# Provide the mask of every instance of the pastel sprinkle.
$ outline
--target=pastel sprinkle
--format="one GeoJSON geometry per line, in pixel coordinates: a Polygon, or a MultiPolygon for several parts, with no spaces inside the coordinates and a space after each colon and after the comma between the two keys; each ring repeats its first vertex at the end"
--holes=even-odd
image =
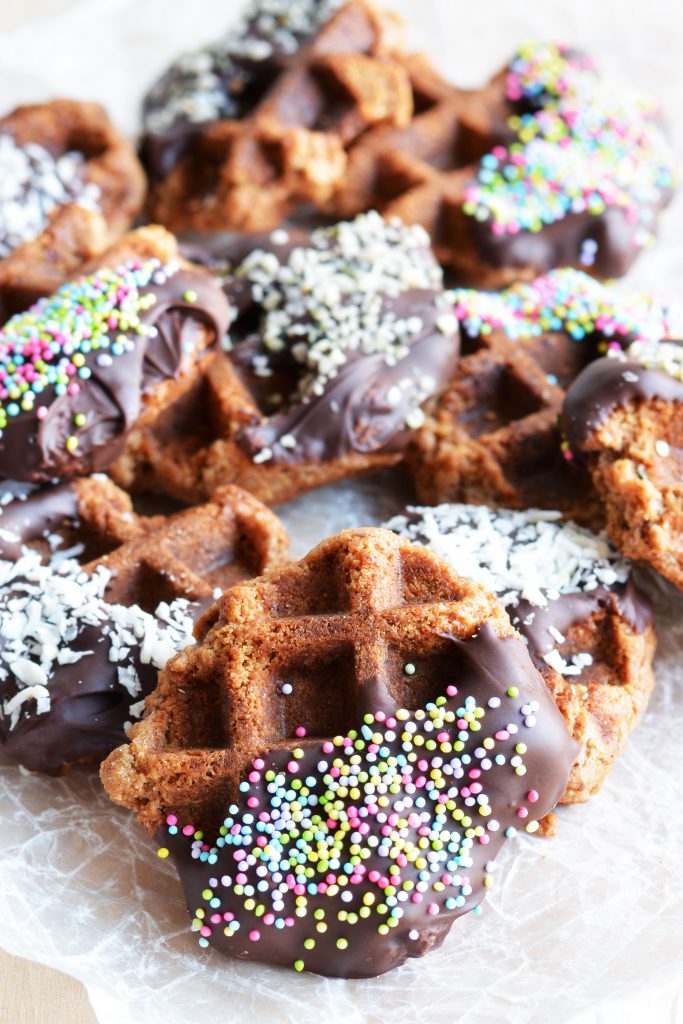
{"type": "Polygon", "coordinates": [[[458,288],[450,293],[457,318],[466,334],[471,337],[489,334],[493,331],[503,331],[510,339],[527,339],[562,330],[577,341],[596,341],[599,352],[621,351],[625,343],[640,340],[654,343],[663,338],[678,338],[683,336],[683,305],[673,305],[645,293],[625,293],[613,286],[603,284],[581,271],[570,268],[562,268],[540,276],[528,283],[518,283],[500,292],[490,292],[458,288]]]}
{"type": "MultiPolygon", "coordinates": [[[[498,843],[515,834],[509,817],[528,827],[529,812],[520,804],[538,791],[514,783],[509,793],[519,811],[492,805],[487,790],[526,772],[524,758],[528,747],[514,738],[535,701],[521,699],[487,720],[503,702],[487,696],[484,704],[447,683],[448,697],[441,696],[414,711],[403,709],[365,713],[361,726],[312,746],[291,746],[254,759],[240,786],[240,803],[231,804],[218,836],[209,841],[189,823],[180,830],[176,815],[167,816],[169,843],[178,844],[200,863],[224,865],[201,891],[201,902],[192,913],[200,939],[233,935],[242,926],[249,942],[266,944],[267,929],[285,930],[306,921],[309,926],[292,949],[294,970],[306,970],[306,960],[294,958],[297,952],[310,952],[330,930],[332,943],[340,952],[353,947],[359,924],[380,936],[388,936],[412,904],[430,917],[471,907],[480,884],[482,894],[493,885],[493,861],[498,843]],[[476,848],[487,851],[480,883],[476,848]],[[501,811],[508,817],[501,825],[496,816],[501,811]],[[495,759],[505,743],[505,756],[495,759]],[[220,910],[227,901],[230,912],[220,910]]],[[[519,697],[519,687],[501,685],[510,700],[519,697]]]]}
{"type": "MultiPolygon", "coordinates": [[[[510,65],[506,86],[508,101],[523,104],[521,111],[508,118],[508,126],[516,137],[508,147],[499,145],[482,158],[476,180],[465,192],[463,207],[465,214],[489,225],[493,236],[513,235],[521,231],[535,232],[572,214],[600,215],[611,207],[623,211],[634,249],[652,245],[654,211],[674,185],[674,154],[661,123],[659,105],[627,90],[616,91],[601,79],[589,57],[555,44],[533,42],[522,45],[510,65]]],[[[580,252],[586,266],[594,265],[597,247],[595,239],[587,239],[580,252]]]]}
{"type": "MultiPolygon", "coordinates": [[[[49,400],[35,411],[39,419],[44,418],[51,400],[65,394],[78,395],[84,381],[90,378],[89,358],[99,365],[100,354],[112,359],[124,354],[137,336],[149,336],[154,329],[143,322],[144,313],[157,301],[153,292],[144,292],[161,266],[158,258],[144,261],[132,260],[115,269],[104,268],[64,285],[52,296],[42,299],[27,311],[11,318],[0,331],[0,433],[6,428],[10,420],[25,411],[33,412],[35,397],[48,395],[49,400]],[[16,401],[22,395],[22,406],[16,401]]],[[[65,441],[66,450],[76,451],[79,439],[72,433],[65,441]]],[[[73,422],[77,428],[85,426],[87,419],[83,413],[77,413],[73,422]]],[[[178,266],[169,264],[162,269],[167,278],[174,273],[178,266]]]]}

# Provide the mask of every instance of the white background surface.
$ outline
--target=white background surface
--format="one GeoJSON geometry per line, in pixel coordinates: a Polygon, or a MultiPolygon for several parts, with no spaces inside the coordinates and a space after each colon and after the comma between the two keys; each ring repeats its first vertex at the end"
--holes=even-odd
{"type": "MultiPolygon", "coordinates": [[[[343,1024],[490,1024],[620,1024],[682,1021],[683,931],[683,801],[678,780],[683,779],[683,598],[668,591],[658,606],[661,643],[658,686],[649,714],[599,796],[588,805],[561,812],[560,836],[548,842],[526,838],[508,846],[499,859],[498,882],[481,918],[458,922],[441,950],[375,982],[338,982],[234,963],[196,948],[170,867],[159,862],[149,841],[137,832],[128,814],[106,802],[94,773],[80,770],[58,781],[26,777],[0,758],[0,944],[10,952],[55,966],[84,981],[101,1024],[147,1024],[221,1020],[343,1024]]],[[[70,0],[30,0],[35,11],[65,8],[59,17],[26,20],[26,6],[0,0],[0,78],[3,107],[59,94],[104,100],[118,123],[132,133],[136,127],[136,104],[145,86],[178,50],[211,38],[223,29],[239,5],[228,0],[70,0]]],[[[680,145],[683,140],[683,11],[677,3],[537,0],[514,5],[507,0],[398,0],[392,4],[408,16],[413,45],[432,49],[443,71],[462,84],[477,84],[506,60],[517,43],[532,36],[587,46],[613,74],[662,96],[680,145]]],[[[302,499],[285,512],[298,555],[326,534],[346,526],[380,521],[401,508],[400,487],[386,481],[343,486],[302,499]]],[[[683,281],[683,200],[665,215],[659,247],[639,262],[630,281],[680,295],[683,281]]]]}

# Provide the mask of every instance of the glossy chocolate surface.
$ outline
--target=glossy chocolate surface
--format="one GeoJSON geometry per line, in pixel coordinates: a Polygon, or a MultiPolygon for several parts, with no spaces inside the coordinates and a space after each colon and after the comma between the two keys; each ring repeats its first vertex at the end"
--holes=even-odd
{"type": "Polygon", "coordinates": [[[520,640],[498,638],[486,624],[467,642],[444,636],[451,661],[443,679],[443,715],[453,712],[450,720],[434,722],[438,735],[435,752],[413,741],[431,714],[418,711],[375,720],[378,748],[346,740],[346,748],[314,739],[300,740],[297,771],[292,775],[292,751],[284,748],[265,752],[245,789],[230,808],[224,836],[218,842],[185,834],[183,821],[157,837],[170,853],[183,884],[189,909],[202,928],[200,941],[236,958],[265,961],[336,977],[374,977],[440,945],[456,919],[479,905],[491,880],[491,863],[508,836],[549,812],[561,796],[578,749],[520,640]],[[337,830],[338,845],[329,870],[304,854],[299,864],[313,867],[305,886],[293,887],[303,867],[277,862],[294,846],[286,821],[295,793],[283,794],[295,779],[305,781],[304,813],[310,832],[337,830]],[[331,750],[337,756],[332,765],[357,764],[359,793],[337,792],[340,803],[329,804],[331,750]],[[363,781],[379,762],[405,766],[393,774],[396,783],[382,809],[376,806],[376,789],[363,781]],[[469,731],[461,716],[476,706],[482,710],[477,731],[469,731]],[[256,914],[246,896],[253,886],[266,911],[256,914]],[[305,915],[295,915],[295,893],[305,893],[305,915]],[[332,884],[330,875],[344,874],[348,862],[347,885],[332,884]],[[285,922],[280,929],[269,911],[276,890],[277,917],[285,922]],[[386,897],[389,873],[399,898],[386,897]],[[385,919],[374,909],[378,901],[387,902],[385,919]],[[352,867],[351,846],[362,854],[352,867]],[[421,850],[426,859],[422,870],[415,860],[421,850]],[[319,827],[316,808],[335,807],[335,811],[322,811],[319,827]],[[473,817],[472,833],[461,815],[473,817]],[[397,923],[378,931],[387,918],[397,923]],[[247,823],[258,821],[253,836],[247,823]],[[480,746],[490,736],[493,746],[480,746]],[[240,930],[229,927],[236,918],[240,930]]]}
{"type": "Polygon", "coordinates": [[[683,401],[683,383],[662,370],[647,368],[635,361],[604,357],[589,365],[576,379],[569,389],[565,398],[562,417],[564,431],[571,450],[580,457],[590,439],[598,428],[604,424],[615,409],[627,406],[630,402],[645,401],[659,398],[665,401],[683,401]]]}
{"type": "Polygon", "coordinates": [[[151,336],[124,332],[128,344],[123,352],[103,362],[100,354],[94,350],[85,357],[84,364],[90,374],[88,379],[79,381],[79,393],[58,395],[53,388],[40,394],[39,405],[47,410],[41,419],[37,413],[38,405],[9,418],[0,440],[0,477],[22,481],[41,482],[106,469],[123,450],[127,434],[142,412],[146,398],[161,384],[180,377],[204,354],[203,325],[208,326],[218,340],[229,325],[229,311],[223,294],[211,277],[201,270],[179,269],[160,284],[151,283],[142,293],[155,295],[156,302],[139,316],[142,323],[156,329],[151,336]],[[86,425],[76,432],[79,447],[69,451],[67,441],[74,433],[74,421],[82,415],[86,418],[86,425]],[[193,302],[187,299],[188,294],[194,294],[193,302]]]}

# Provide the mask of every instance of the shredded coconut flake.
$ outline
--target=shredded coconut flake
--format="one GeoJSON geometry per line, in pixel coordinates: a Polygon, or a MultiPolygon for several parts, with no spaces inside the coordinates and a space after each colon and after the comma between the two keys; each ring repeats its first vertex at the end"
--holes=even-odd
{"type": "Polygon", "coordinates": [[[160,604],[153,616],[136,605],[128,607],[107,602],[104,595],[111,575],[101,566],[88,576],[76,561],[62,558],[44,565],[37,552],[24,548],[17,562],[0,561],[0,679],[4,684],[10,676],[19,690],[2,704],[0,714],[8,718],[11,730],[16,727],[22,712],[42,714],[50,710],[50,680],[59,667],[92,657],[96,650],[76,650],[86,630],[94,627],[97,640],[101,637],[107,641],[109,662],[115,663],[118,682],[133,698],[142,691],[136,666],[148,663],[161,670],[171,656],[193,643],[193,623],[186,598],[160,604]]]}
{"type": "MultiPolygon", "coordinates": [[[[560,512],[538,510],[520,511],[491,509],[486,506],[445,504],[437,507],[408,507],[407,514],[393,518],[385,526],[414,542],[422,543],[450,564],[458,573],[474,580],[495,593],[505,606],[513,607],[524,601],[541,608],[564,594],[595,591],[598,587],[609,588],[628,581],[631,565],[611,546],[604,533],[596,534],[571,522],[562,522],[560,512]]],[[[588,653],[580,653],[567,662],[556,648],[543,657],[546,663],[565,676],[577,675],[593,660],[588,653]]],[[[547,631],[559,646],[566,640],[552,624],[547,631]]],[[[531,615],[523,624],[530,625],[531,615]]]]}
{"type": "Polygon", "coordinates": [[[0,259],[7,257],[19,245],[33,240],[46,229],[50,213],[64,204],[75,203],[87,209],[95,210],[99,208],[100,190],[95,184],[86,182],[84,175],[85,158],[78,152],[70,152],[56,158],[36,142],[20,147],[10,134],[0,134],[0,259]]]}

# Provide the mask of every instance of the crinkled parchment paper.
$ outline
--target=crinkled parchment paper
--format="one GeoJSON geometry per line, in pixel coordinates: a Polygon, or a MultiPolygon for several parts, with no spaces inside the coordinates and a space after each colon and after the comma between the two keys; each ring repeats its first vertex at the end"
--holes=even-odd
{"type": "MultiPolygon", "coordinates": [[[[62,780],[33,778],[0,759],[0,944],[12,953],[58,967],[85,982],[100,1022],[148,1024],[207,1020],[349,1024],[527,1022],[585,1024],[675,1020],[683,971],[683,889],[678,872],[683,864],[683,598],[660,586],[658,592],[660,647],[657,687],[649,713],[601,792],[590,804],[561,811],[559,836],[549,842],[526,837],[507,844],[483,917],[457,922],[442,949],[377,981],[339,982],[231,962],[195,946],[173,870],[158,860],[152,843],[135,828],[131,816],[107,803],[94,771],[77,770],[62,780]]],[[[678,4],[664,2],[511,0],[405,0],[393,3],[409,17],[414,45],[431,48],[444,71],[467,85],[482,81],[523,38],[546,36],[589,47],[627,81],[660,93],[683,141],[683,12],[678,4]]],[[[105,101],[118,122],[132,133],[136,123],[136,100],[145,85],[179,49],[216,35],[236,12],[237,0],[94,0],[88,3],[66,0],[63,16],[21,27],[0,38],[1,107],[60,93],[105,101]]],[[[346,526],[378,522],[401,509],[406,488],[394,474],[379,480],[337,486],[292,504],[284,512],[299,555],[328,533],[346,526]]],[[[683,283],[683,200],[679,200],[665,217],[659,247],[639,262],[629,282],[680,294],[683,283]]]]}

